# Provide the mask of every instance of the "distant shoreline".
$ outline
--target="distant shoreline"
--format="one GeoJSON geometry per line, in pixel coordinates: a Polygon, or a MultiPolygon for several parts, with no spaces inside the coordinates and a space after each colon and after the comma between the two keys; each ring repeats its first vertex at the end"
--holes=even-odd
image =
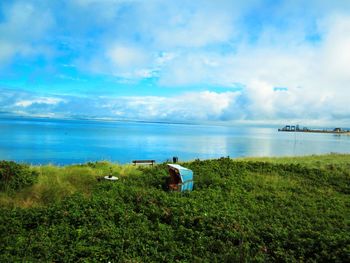
{"type": "Polygon", "coordinates": [[[286,130],[278,129],[279,132],[292,132],[309,133],[322,133],[331,134],[346,135],[350,135],[350,131],[339,131],[323,130],[286,130]]]}

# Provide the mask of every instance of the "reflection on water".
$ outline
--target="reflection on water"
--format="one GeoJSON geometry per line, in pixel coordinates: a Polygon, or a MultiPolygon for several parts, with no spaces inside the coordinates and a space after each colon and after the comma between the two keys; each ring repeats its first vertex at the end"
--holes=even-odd
{"type": "Polygon", "coordinates": [[[88,121],[3,119],[0,123],[0,159],[12,160],[39,164],[49,163],[62,164],[77,163],[100,160],[107,160],[127,163],[134,159],[154,159],[158,162],[165,161],[173,156],[177,156],[182,160],[214,158],[225,156],[235,157],[250,156],[277,156],[296,155],[319,154],[333,152],[350,153],[350,136],[342,135],[302,133],[283,133],[271,128],[232,127],[197,125],[164,124],[119,122],[104,122],[88,121]]]}

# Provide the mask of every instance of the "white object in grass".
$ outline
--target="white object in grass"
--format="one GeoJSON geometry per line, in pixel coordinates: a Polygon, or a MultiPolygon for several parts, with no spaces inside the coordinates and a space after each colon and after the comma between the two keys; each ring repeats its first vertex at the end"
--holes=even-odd
{"type": "Polygon", "coordinates": [[[112,176],[104,176],[104,179],[112,181],[115,181],[119,179],[118,177],[112,176]]]}

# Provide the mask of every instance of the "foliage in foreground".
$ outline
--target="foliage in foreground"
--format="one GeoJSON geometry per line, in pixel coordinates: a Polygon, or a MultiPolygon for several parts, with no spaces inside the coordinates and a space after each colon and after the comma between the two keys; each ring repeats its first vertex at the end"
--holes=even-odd
{"type": "Polygon", "coordinates": [[[38,173],[30,169],[28,165],[18,164],[12,161],[0,161],[0,191],[10,192],[14,190],[18,190],[29,186],[34,184],[37,180],[38,173]]]}
{"type": "MultiPolygon", "coordinates": [[[[53,202],[49,205],[29,208],[0,208],[0,261],[97,261],[144,262],[155,261],[234,262],[295,261],[324,262],[350,262],[349,214],[350,172],[350,158],[341,163],[322,164],[322,168],[286,162],[236,161],[226,158],[216,160],[196,161],[184,165],[194,170],[196,187],[192,193],[164,192],[164,183],[168,173],[164,164],[151,168],[138,168],[138,174],[134,172],[114,183],[102,181],[88,184],[91,188],[90,195],[82,194],[81,190],[59,202],[53,202]]],[[[102,168],[91,164],[80,168],[89,168],[96,172],[102,168]]],[[[102,165],[106,170],[108,165],[102,165]]]]}
{"type": "Polygon", "coordinates": [[[40,176],[36,176],[36,183],[33,185],[26,185],[31,187],[20,188],[18,192],[8,191],[0,192],[0,206],[15,207],[27,207],[40,206],[59,202],[66,197],[78,192],[86,196],[90,195],[92,190],[97,183],[98,178],[108,175],[116,175],[120,177],[132,175],[142,174],[137,168],[131,165],[123,165],[123,166],[106,162],[100,162],[92,163],[90,162],[83,165],[75,165],[62,167],[50,165],[35,167],[29,167],[24,165],[14,164],[21,167],[24,166],[27,173],[33,173],[40,176]]]}

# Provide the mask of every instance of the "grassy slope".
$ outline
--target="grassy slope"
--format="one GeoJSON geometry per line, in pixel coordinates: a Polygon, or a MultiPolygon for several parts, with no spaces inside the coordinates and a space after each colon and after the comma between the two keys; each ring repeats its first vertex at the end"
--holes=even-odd
{"type": "Polygon", "coordinates": [[[75,261],[86,259],[128,261],[241,261],[350,261],[349,213],[350,175],[350,155],[326,155],[294,158],[256,158],[233,161],[225,158],[219,160],[197,161],[185,164],[195,172],[195,191],[186,194],[165,192],[163,188],[167,173],[165,165],[137,169],[131,166],[121,166],[104,163],[59,168],[51,166],[34,167],[40,171],[39,183],[14,195],[2,194],[0,200],[2,206],[0,216],[0,261],[28,260],[33,261],[40,259],[46,261],[58,260],[75,261]],[[122,178],[117,183],[97,182],[96,177],[108,174],[112,165],[112,173],[122,178]],[[28,208],[13,208],[17,206],[28,208]]]}

